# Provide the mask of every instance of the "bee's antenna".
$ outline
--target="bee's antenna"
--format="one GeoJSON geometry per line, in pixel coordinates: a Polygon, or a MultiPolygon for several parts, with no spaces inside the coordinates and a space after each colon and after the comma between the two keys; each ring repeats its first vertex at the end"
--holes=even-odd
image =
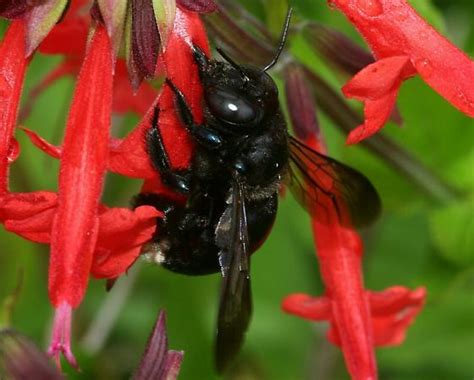
{"type": "Polygon", "coordinates": [[[290,22],[292,13],[292,9],[291,6],[288,10],[285,20],[285,23],[281,34],[280,39],[279,45],[275,55],[270,63],[265,66],[261,71],[265,72],[274,66],[278,60],[280,56],[286,42],[290,22]]]}
{"type": "Polygon", "coordinates": [[[216,46],[216,51],[231,65],[238,71],[239,71],[242,76],[247,83],[249,80],[248,76],[245,73],[242,69],[242,67],[238,64],[224,51],[221,48],[217,47],[216,46]]]}

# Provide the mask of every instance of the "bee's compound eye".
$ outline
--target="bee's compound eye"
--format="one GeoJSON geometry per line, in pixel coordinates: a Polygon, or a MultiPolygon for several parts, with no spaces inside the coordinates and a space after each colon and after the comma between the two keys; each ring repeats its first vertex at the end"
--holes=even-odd
{"type": "Polygon", "coordinates": [[[212,113],[216,117],[224,121],[236,124],[241,124],[251,122],[256,119],[257,113],[254,106],[244,98],[234,93],[221,88],[214,88],[206,93],[206,99],[212,113]]]}

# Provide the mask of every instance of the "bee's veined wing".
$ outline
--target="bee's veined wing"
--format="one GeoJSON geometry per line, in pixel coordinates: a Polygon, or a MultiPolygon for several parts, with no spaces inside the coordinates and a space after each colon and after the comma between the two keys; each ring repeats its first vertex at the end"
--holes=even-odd
{"type": "Polygon", "coordinates": [[[321,222],[326,223],[334,222],[330,216],[334,214],[330,208],[335,209],[339,222],[343,225],[353,227],[361,227],[372,223],[379,215],[381,208],[381,202],[377,192],[371,183],[364,175],[348,166],[317,152],[295,138],[289,137],[290,152],[289,175],[289,186],[299,203],[314,217],[321,222]]]}
{"type": "MultiPolygon", "coordinates": [[[[215,354],[216,366],[219,372],[223,372],[229,365],[240,349],[249,323],[252,310],[250,279],[250,270],[249,247],[246,210],[243,184],[235,179],[232,188],[232,203],[229,205],[230,209],[227,215],[229,227],[225,246],[221,247],[220,260],[223,275],[219,307],[215,354]]],[[[227,217],[224,213],[223,218],[227,217]]]]}

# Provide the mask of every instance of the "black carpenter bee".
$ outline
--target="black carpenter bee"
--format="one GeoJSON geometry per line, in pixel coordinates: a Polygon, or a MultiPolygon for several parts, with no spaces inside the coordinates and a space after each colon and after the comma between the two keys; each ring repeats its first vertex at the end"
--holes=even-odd
{"type": "Polygon", "coordinates": [[[223,278],[219,307],[215,357],[218,371],[223,371],[240,349],[250,318],[252,307],[250,283],[250,255],[262,245],[271,230],[277,211],[279,189],[285,176],[290,177],[290,187],[300,202],[315,217],[324,220],[328,205],[335,208],[342,223],[357,226],[368,224],[378,216],[380,205],[378,194],[366,177],[353,169],[313,150],[288,134],[284,117],[280,109],[276,84],[266,72],[277,62],[285,42],[290,16],[289,12],[277,52],[271,62],[263,69],[235,63],[230,57],[220,51],[226,62],[209,59],[200,48],[193,46],[193,54],[198,67],[204,91],[204,121],[200,126],[196,123],[183,94],[170,80],[165,81],[174,93],[176,110],[181,121],[195,142],[195,151],[190,168],[182,172],[172,169],[158,126],[159,108],[155,110],[146,139],[147,149],[152,163],[165,184],[176,191],[187,195],[187,202],[183,205],[163,196],[145,193],[139,194],[134,201],[135,207],[145,204],[152,205],[164,212],[164,217],[158,220],[157,230],[151,241],[142,248],[142,255],[172,271],[188,275],[200,275],[221,272],[223,278]]]}

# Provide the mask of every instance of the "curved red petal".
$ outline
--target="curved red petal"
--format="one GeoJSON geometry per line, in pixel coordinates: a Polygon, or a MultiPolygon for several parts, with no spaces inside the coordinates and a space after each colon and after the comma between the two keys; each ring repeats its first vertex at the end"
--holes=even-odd
{"type": "Polygon", "coordinates": [[[395,286],[387,289],[381,292],[370,292],[369,297],[372,313],[372,318],[374,333],[374,338],[376,346],[389,346],[401,344],[405,340],[406,331],[423,307],[425,302],[426,294],[426,288],[420,288],[412,290],[399,286],[395,286]]]}
{"type": "Polygon", "coordinates": [[[0,220],[3,221],[9,219],[23,219],[34,215],[45,210],[53,208],[57,206],[57,197],[56,193],[44,191],[37,191],[39,192],[23,193],[9,193],[0,197],[0,220]]]}
{"type": "Polygon", "coordinates": [[[385,96],[395,88],[398,88],[403,80],[415,73],[408,56],[396,56],[382,59],[381,59],[367,66],[357,73],[342,89],[343,93],[348,97],[360,100],[376,100],[385,96]]]}
{"type": "Polygon", "coordinates": [[[37,213],[23,219],[19,219],[5,220],[4,225],[6,230],[16,234],[28,240],[40,243],[49,243],[51,238],[51,232],[52,222],[54,217],[55,209],[51,208],[37,213]]]}
{"type": "Polygon", "coordinates": [[[292,294],[284,298],[282,304],[282,308],[285,312],[299,316],[303,318],[316,321],[331,320],[331,301],[326,297],[312,297],[306,294],[292,294]]]}
{"type": "Polygon", "coordinates": [[[364,107],[364,118],[365,116],[364,124],[360,125],[350,132],[346,141],[347,144],[355,144],[371,136],[380,130],[388,120],[394,109],[399,88],[397,87],[388,92],[385,96],[375,100],[366,100],[364,107]]]}
{"type": "Polygon", "coordinates": [[[146,242],[150,240],[156,229],[156,220],[161,214],[154,207],[148,206],[142,206],[133,211],[128,209],[114,208],[107,210],[100,215],[100,223],[99,236],[92,266],[91,273],[97,278],[113,278],[121,275],[130,267],[137,258],[140,252],[141,246],[146,242]]]}
{"type": "Polygon", "coordinates": [[[51,249],[49,277],[49,293],[51,301],[56,306],[65,301],[75,308],[80,303],[86,288],[96,242],[99,225],[98,213],[99,199],[101,195],[108,154],[112,101],[112,78],[113,64],[111,43],[103,26],[99,26],[92,39],[80,73],[67,123],[60,169],[58,207],[53,223],[51,238],[51,249]]]}
{"type": "Polygon", "coordinates": [[[395,103],[399,88],[403,80],[415,73],[414,69],[407,56],[396,56],[382,59],[381,59],[363,69],[352,78],[342,89],[345,95],[365,102],[364,112],[365,118],[364,124],[360,125],[350,133],[347,139],[347,144],[354,144],[374,134],[382,128],[389,119],[395,108],[395,103]]]}
{"type": "Polygon", "coordinates": [[[60,159],[62,154],[62,148],[54,145],[50,143],[35,132],[29,129],[25,128],[21,128],[26,134],[32,143],[38,148],[50,156],[54,158],[60,159]]]}
{"type": "Polygon", "coordinates": [[[46,243],[50,241],[50,234],[52,222],[57,202],[57,194],[50,192],[41,191],[29,193],[9,193],[0,198],[0,220],[4,225],[6,230],[17,234],[29,240],[42,243],[46,243]]]}
{"type": "Polygon", "coordinates": [[[157,173],[152,166],[146,148],[146,142],[145,138],[146,132],[150,127],[150,122],[153,112],[154,103],[143,117],[138,125],[127,137],[122,140],[116,140],[110,149],[108,163],[108,169],[113,172],[126,176],[134,178],[140,178],[147,179],[156,177],[157,173]]]}

